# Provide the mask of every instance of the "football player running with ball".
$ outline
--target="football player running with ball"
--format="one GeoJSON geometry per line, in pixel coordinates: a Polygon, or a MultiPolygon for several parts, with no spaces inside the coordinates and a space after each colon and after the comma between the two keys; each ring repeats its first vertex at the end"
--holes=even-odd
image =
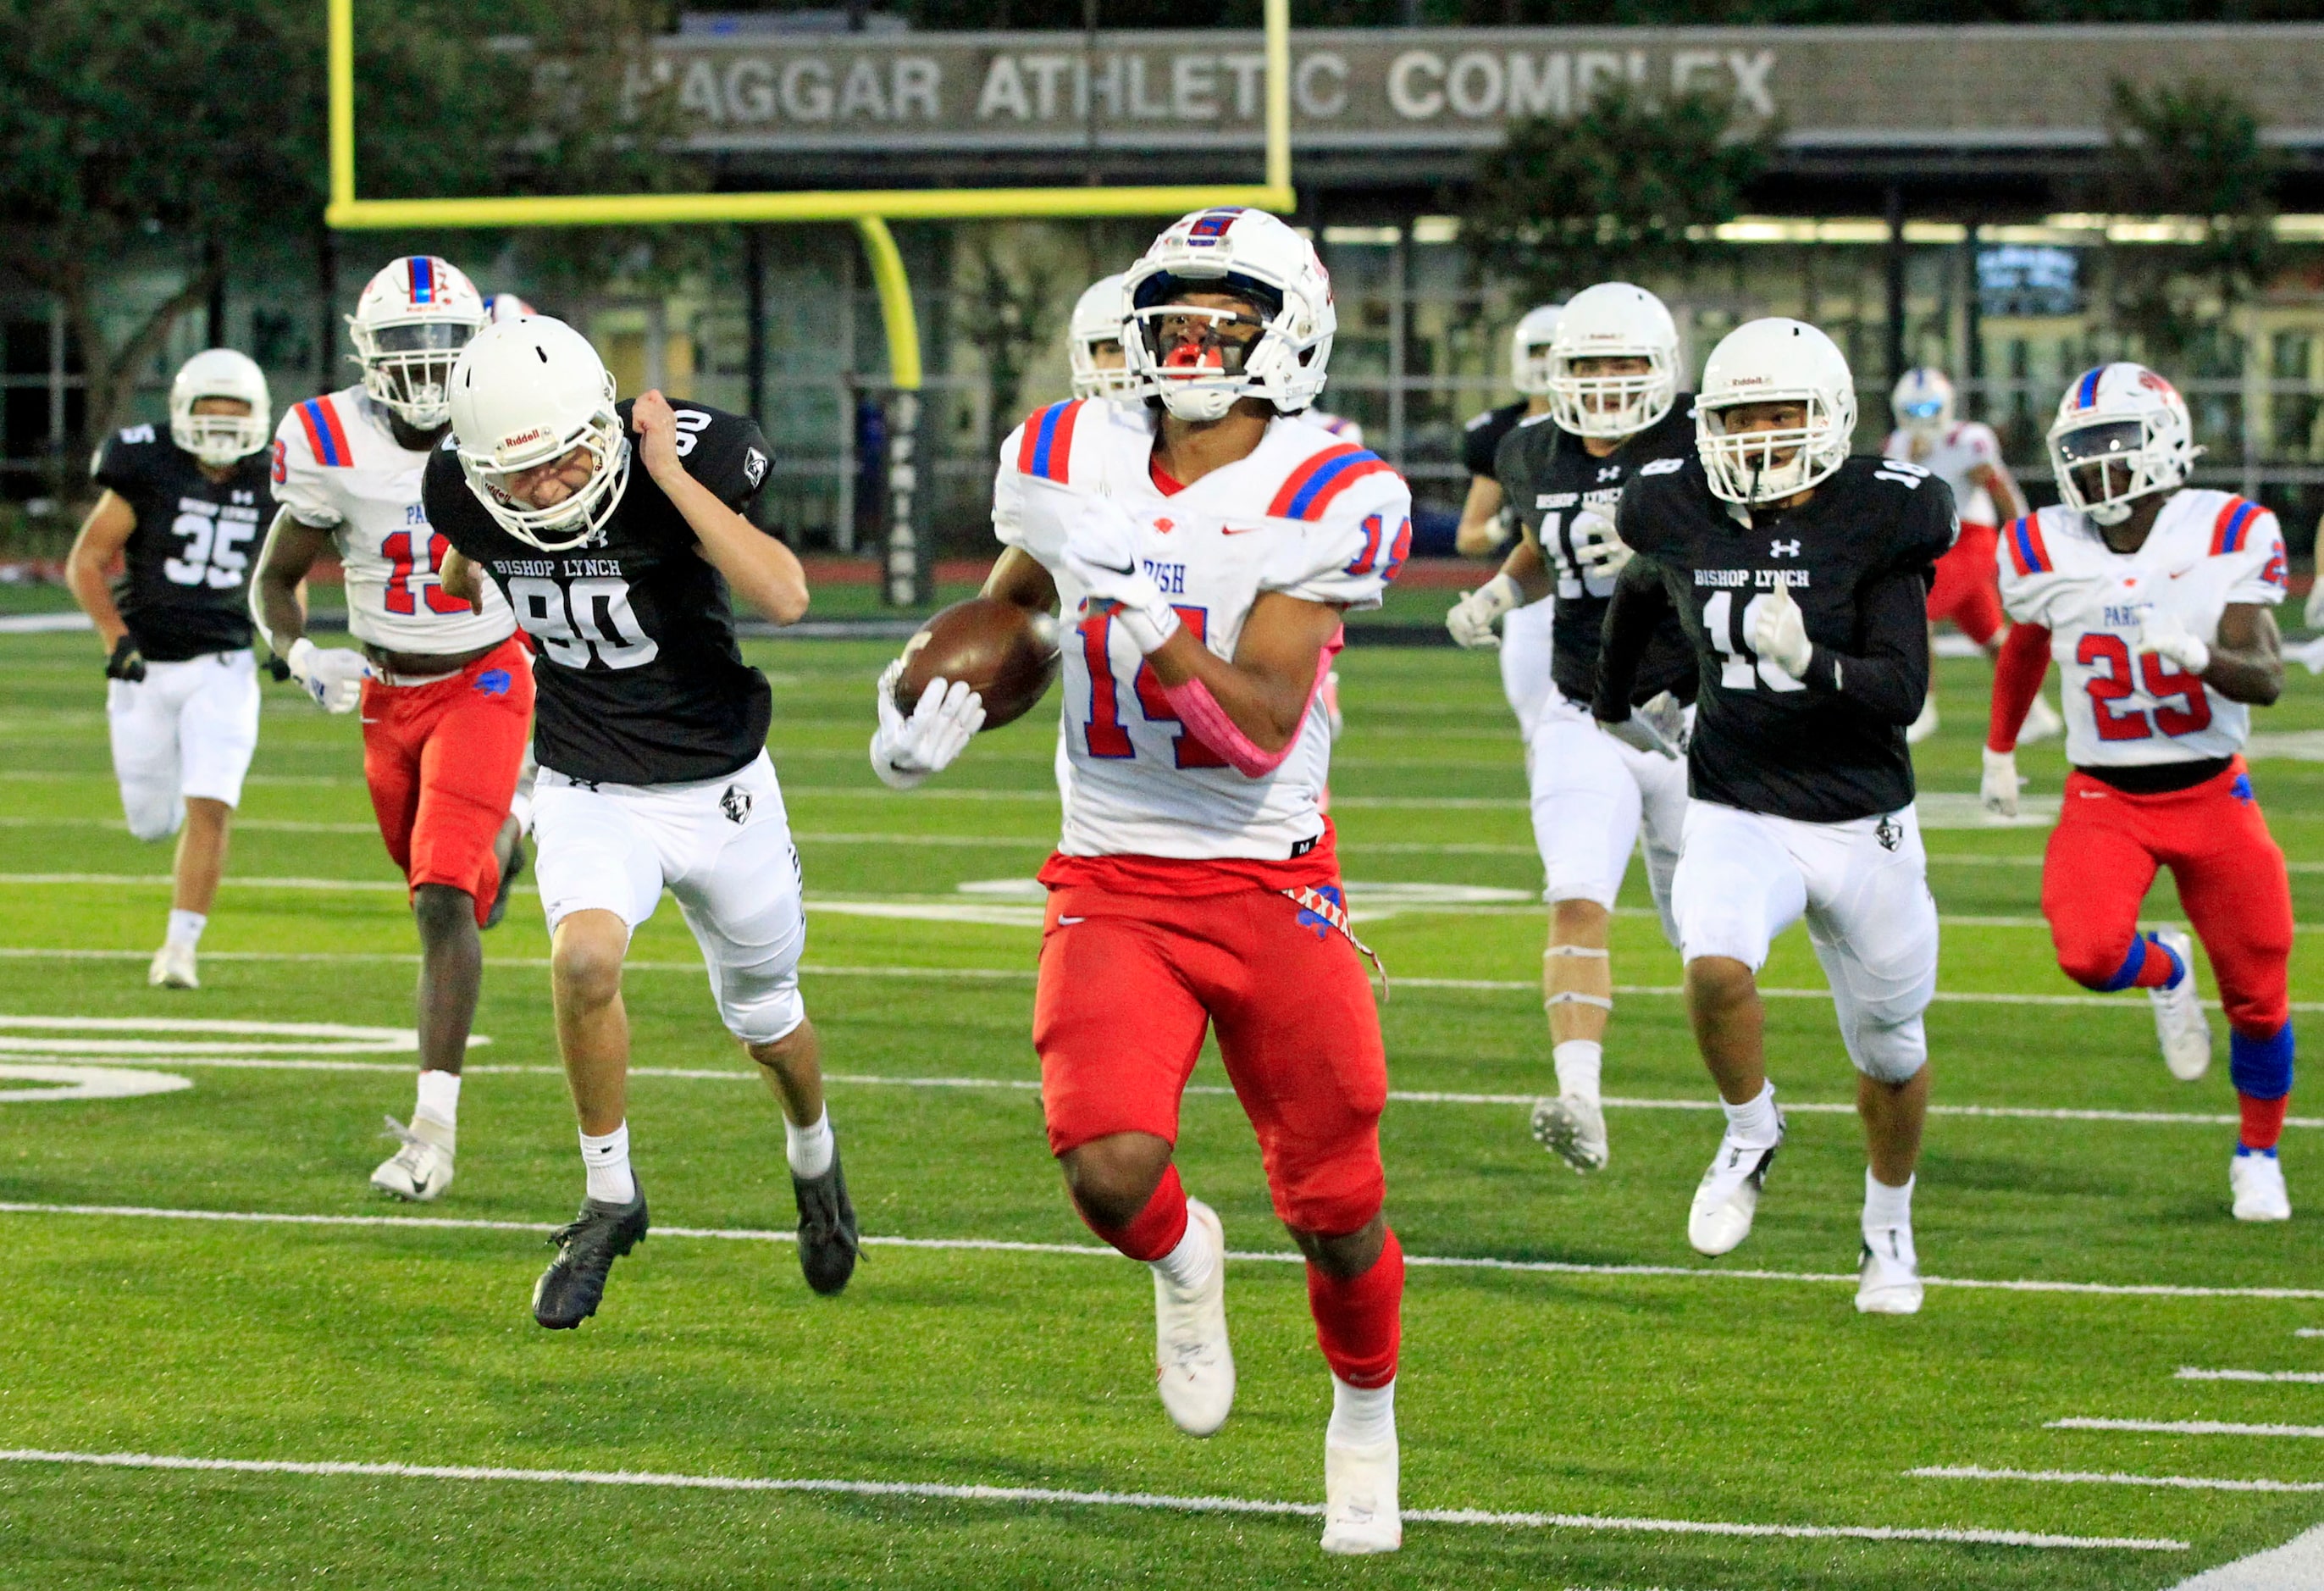
{"type": "Polygon", "coordinates": [[[1462,645],[1492,644],[1492,622],[1546,596],[1555,604],[1548,681],[1526,744],[1532,811],[1551,915],[1542,985],[1559,1093],[1536,1104],[1531,1123],[1536,1139],[1581,1173],[1602,1170],[1610,1153],[1600,1096],[1602,1041],[1612,1011],[1610,915],[1632,852],[1643,832],[1651,895],[1674,943],[1668,900],[1687,804],[1683,726],[1697,685],[1694,655],[1674,614],[1664,618],[1630,693],[1640,712],[1629,744],[1601,730],[1591,712],[1604,615],[1629,551],[1615,534],[1614,516],[1626,483],[1652,461],[1683,459],[1695,448],[1692,402],[1679,402],[1679,333],[1665,305],[1646,289],[1610,282],[1584,290],[1564,306],[1545,360],[1549,412],[1520,421],[1499,444],[1495,473],[1524,532],[1495,578],[1452,607],[1447,625],[1462,645]]]}
{"type": "Polygon", "coordinates": [[[271,508],[264,449],[272,421],[268,385],[257,365],[238,352],[219,347],[194,355],[172,378],[166,436],[150,423],[125,428],[106,442],[92,460],[92,478],[105,491],[79,530],[67,560],[67,581],[106,649],[106,712],[113,760],[129,830],[143,842],[180,835],[166,935],[147,969],[150,985],[198,988],[197,948],[224,871],[229,827],[255,746],[261,703],[245,595],[250,550],[271,508]],[[124,570],[110,581],[106,571],[117,556],[124,570]]]}
{"type": "Polygon", "coordinates": [[[824,1099],[817,1039],[797,985],[806,932],[799,865],[766,741],[772,694],[736,647],[730,590],[779,625],[798,620],[809,598],[797,557],[745,517],[770,467],[767,442],[749,418],[647,393],[617,405],[613,379],[586,338],[562,321],[539,317],[489,326],[464,350],[451,384],[454,444],[430,459],[424,490],[430,517],[456,549],[445,574],[456,590],[490,576],[540,649],[534,827],[540,889],[552,939],[551,978],[558,1041],[577,1115],[587,1194],[533,1294],[534,1317],[547,1328],[574,1328],[598,1309],[612,1263],[647,1235],[648,1206],[631,1165],[625,1097],[630,1044],[620,977],[631,937],[669,889],[704,954],[721,1020],[758,1065],[782,1113],[798,1216],[799,1263],[815,1291],[842,1291],[856,1262],[857,1231],[824,1099]]]}
{"type": "Polygon", "coordinates": [[[1986,755],[1986,805],[2014,815],[2019,796],[2013,746],[2052,657],[2063,675],[2070,772],[2043,865],[2043,905],[2062,970],[2086,988],[2148,990],[2167,1068],[2183,1080],[2202,1077],[2212,1058],[2209,1023],[2196,989],[2190,937],[2174,928],[2141,935],[2137,913],[2160,865],[2170,867],[2189,919],[2210,957],[2228,1025],[2231,1073],[2241,1111],[2240,1142],[2229,1166],[2233,1216],[2243,1221],[2288,1220],[2292,1211],[2277,1152],[2293,1076],[2287,967],[2294,930],[2286,864],[2260,809],[2242,755],[2252,705],[2273,704],[2284,684],[2274,606],[2286,594],[2286,550],[2276,516],[2238,495],[2184,486],[2197,453],[2187,406],[2168,382],[2143,365],[2120,362],[2089,371],[2066,392],[2048,439],[2062,503],[2015,522],[2003,533],[1999,569],[2003,598],[2016,625],[2004,649],[1986,755]]]}
{"type": "Polygon", "coordinates": [[[387,1120],[401,1144],[370,1177],[379,1191],[410,1202],[438,1199],[454,1179],[459,1087],[484,967],[479,930],[497,923],[522,859],[517,792],[533,697],[532,668],[507,605],[493,591],[473,605],[439,578],[447,545],[420,504],[422,468],[448,425],[447,379],[456,353],[485,321],[484,304],[466,275],[439,257],[410,256],[392,261],[368,282],[348,323],[363,375],[360,384],[300,402],[284,418],[274,442],[274,492],[281,507],[251,589],[251,609],[273,649],[318,706],[337,715],[362,708],[365,777],[383,841],[407,881],[422,955],[416,1000],[420,1069],[410,1126],[387,1120]],[[318,646],[308,637],[300,585],[318,559],[335,552],[343,566],[349,631],[362,650],[318,646]]]}
{"type": "Polygon", "coordinates": [[[1693,1198],[1687,1235],[1699,1253],[1723,1255],[1745,1240],[1785,1127],[1766,1073],[1757,973],[1775,938],[1803,915],[1834,998],[1869,1148],[1857,1309],[1867,1313],[1914,1313],[1923,1299],[1909,1213],[1930,1085],[1923,1015],[1934,992],[1939,943],[1904,731],[1923,707],[1930,662],[1923,608],[1931,565],[1951,545],[1956,522],[1949,487],[1916,465],[1849,455],[1857,407],[1846,358],[1822,331],[1794,320],[1766,318],[1738,328],[1710,356],[1697,400],[1697,457],[1648,464],[1625,490],[1617,522],[1620,539],[1636,550],[1609,615],[1595,712],[1611,726],[1630,717],[1635,680],[1663,614],[1677,608],[1702,674],[1682,855],[1672,886],[1691,1021],[1726,1108],[1729,1126],[1693,1198]]]}
{"type": "MultiPolygon", "coordinates": [[[[1185,1192],[1173,1162],[1182,1092],[1213,1026],[1229,1077],[1256,1130],[1275,1208],[1306,1258],[1309,1300],[1335,1392],[1325,1442],[1325,1551],[1393,1551],[1401,1542],[1394,1400],[1404,1260],[1386,1217],[1378,1127],[1388,1088],[1383,1039],[1362,954],[1349,931],[1331,824],[1319,809],[1331,747],[1321,689],[1349,609],[1376,606],[1409,548],[1409,490],[1385,461],[1299,419],[1323,385],[1335,326],[1328,281],[1312,246],[1271,214],[1224,207],[1187,216],[1165,230],[1130,273],[1130,364],[1153,404],[1063,403],[1033,417],[1004,445],[992,517],[1004,550],[985,590],[1028,608],[1078,616],[1078,639],[1065,646],[1064,716],[1074,768],[1060,846],[1040,875],[1050,891],[1033,1023],[1048,1135],[1076,1209],[1097,1234],[1154,1273],[1158,1389],[1169,1417],[1190,1435],[1210,1435],[1228,1419],[1236,1386],[1224,1310],[1225,1244],[1217,1215],[1185,1192]]],[[[981,716],[979,698],[936,680],[908,719],[885,708],[872,761],[891,785],[917,783],[959,750],[959,715],[981,716]]]]}

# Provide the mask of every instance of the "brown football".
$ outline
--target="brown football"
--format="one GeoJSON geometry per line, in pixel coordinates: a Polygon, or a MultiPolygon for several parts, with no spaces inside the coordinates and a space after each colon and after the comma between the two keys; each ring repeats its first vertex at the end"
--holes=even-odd
{"type": "Polygon", "coordinates": [[[1021,717],[1038,702],[1057,675],[1060,664],[1056,619],[998,598],[976,597],[955,604],[936,614],[908,642],[902,652],[903,668],[896,688],[896,705],[908,715],[932,680],[965,680],[982,696],[986,713],[985,729],[999,727],[1021,717]]]}

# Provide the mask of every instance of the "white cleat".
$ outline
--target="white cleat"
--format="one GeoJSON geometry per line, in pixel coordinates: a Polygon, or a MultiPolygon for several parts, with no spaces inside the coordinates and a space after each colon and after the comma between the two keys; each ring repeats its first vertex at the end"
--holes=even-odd
{"type": "Polygon", "coordinates": [[[2240,1222],[2286,1222],[2292,1216],[2280,1160],[2272,1153],[2238,1153],[2230,1161],[2230,1180],[2233,1216],[2240,1222]]]}
{"type": "Polygon", "coordinates": [[[1399,1550],[1402,1541],[1398,1489],[1398,1448],[1394,1439],[1363,1447],[1326,1445],[1326,1509],[1321,1547],[1326,1553],[1346,1556],[1374,1555],[1399,1550]]]}
{"type": "Polygon", "coordinates": [[[2209,1022],[2196,988],[2192,940],[2183,930],[2166,927],[2156,931],[2156,939],[2177,954],[2186,971],[2176,988],[2151,988],[2147,991],[2153,1009],[2163,1057],[2172,1076],[2185,1082],[2203,1078],[2211,1061],[2211,1040],[2209,1022]]]}
{"type": "Polygon", "coordinates": [[[1781,1110],[1777,1111],[1778,1133],[1774,1144],[1748,1145],[1736,1139],[1731,1132],[1722,1139],[1717,1155],[1701,1180],[1692,1201],[1688,1226],[1690,1244],[1705,1256],[1721,1256],[1739,1245],[1749,1235],[1764,1181],[1785,1135],[1781,1110]]]}
{"type": "Polygon", "coordinates": [[[1865,1233],[1859,1264],[1859,1285],[1855,1308],[1862,1314],[1909,1315],[1920,1312],[1925,1293],[1919,1272],[1911,1228],[1898,1226],[1865,1233]]]}
{"type": "Polygon", "coordinates": [[[1937,699],[1932,690],[1925,698],[1923,708],[1906,731],[1907,745],[1920,745],[1937,733],[1940,722],[1940,716],[1937,699]]]}
{"type": "Polygon", "coordinates": [[[2050,706],[2045,697],[2036,694],[2017,736],[2017,744],[2021,745],[2034,744],[2055,737],[2064,731],[2064,722],[2058,710],[2050,706]]]}
{"type": "Polygon", "coordinates": [[[409,1129],[391,1116],[386,1118],[387,1133],[401,1140],[401,1148],[371,1174],[370,1184],[381,1192],[407,1202],[431,1202],[439,1197],[454,1179],[455,1158],[452,1144],[437,1141],[448,1133],[430,1121],[416,1118],[409,1129]]]}
{"type": "Polygon", "coordinates": [[[149,966],[148,986],[192,990],[199,988],[195,948],[190,945],[169,941],[156,951],[149,966]]]}
{"type": "Polygon", "coordinates": [[[1207,1283],[1190,1292],[1183,1291],[1157,1270],[1155,1273],[1157,1390],[1173,1423],[1189,1435],[1205,1438],[1219,1429],[1231,1411],[1236,1388],[1236,1373],[1229,1341],[1223,1300],[1226,1252],[1220,1219],[1211,1207],[1190,1198],[1187,1201],[1189,1221],[1201,1224],[1210,1235],[1217,1259],[1207,1283]]]}
{"type": "Polygon", "coordinates": [[[1531,1117],[1532,1134],[1547,1150],[1565,1161],[1578,1173],[1589,1174],[1604,1169],[1609,1160],[1609,1147],[1602,1105],[1598,1099],[1572,1093],[1537,1101],[1531,1117]]]}

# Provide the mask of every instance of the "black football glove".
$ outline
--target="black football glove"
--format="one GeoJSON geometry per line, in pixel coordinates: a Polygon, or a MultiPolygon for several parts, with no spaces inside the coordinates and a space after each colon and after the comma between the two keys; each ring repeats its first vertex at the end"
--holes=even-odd
{"type": "Polygon", "coordinates": [[[124,632],[115,643],[106,663],[105,671],[106,678],[130,682],[142,682],[146,677],[146,664],[133,634],[124,632]]]}
{"type": "Polygon", "coordinates": [[[281,656],[270,655],[263,665],[270,678],[276,682],[284,682],[292,679],[292,672],[288,663],[281,656]]]}

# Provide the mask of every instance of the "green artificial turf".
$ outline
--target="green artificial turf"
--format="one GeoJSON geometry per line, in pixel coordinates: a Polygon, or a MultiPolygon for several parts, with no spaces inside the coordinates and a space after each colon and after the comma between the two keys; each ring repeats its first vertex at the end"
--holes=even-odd
{"type": "MultiPolygon", "coordinates": [[[[1530,1142],[1524,1100],[1552,1087],[1536,979],[1543,925],[1520,753],[1489,657],[1359,648],[1340,659],[1348,720],[1333,787],[1354,906],[1379,883],[1487,885],[1514,898],[1369,916],[1360,926],[1397,984],[1382,1014],[1397,1090],[1509,1099],[1397,1099],[1383,1126],[1392,1217],[1411,1256],[1570,1267],[1412,1266],[1398,1402],[1406,1508],[1730,1524],[1963,1529],[2187,1542],[2166,1552],[1416,1521],[1393,1559],[1327,1561],[1313,1518],[1023,1501],[598,1486],[560,1481],[200,1472],[0,1460],[0,1587],[1030,1586],[2147,1588],[2281,1542],[2324,1518],[2324,1498],[2291,1494],[1915,1478],[1931,1465],[2324,1482],[2324,1442],[2044,1429],[2068,1416],[2324,1425],[2324,1385],[2179,1380],[2181,1367],[2324,1372],[2324,1300],[1932,1287],[1917,1318],[1859,1319],[1849,1305],[1863,1154],[1852,1115],[1799,1108],[1749,1244],[1713,1263],[1684,1244],[1686,1200],[1720,1132],[1715,1111],[1616,1107],[1610,1169],[1585,1181],[1530,1142]]],[[[453,1189],[417,1210],[372,1197],[380,1115],[410,1109],[409,1058],[354,1039],[0,1026],[15,1050],[175,1073],[191,1087],[126,1099],[0,1103],[0,1202],[48,1208],[0,1212],[0,1450],[992,1486],[1316,1503],[1329,1386],[1247,1127],[1209,1058],[1186,1104],[1180,1164],[1248,1259],[1229,1271],[1240,1401],[1218,1438],[1177,1436],[1152,1396],[1149,1282],[1111,1253],[874,1245],[843,1299],[809,1295],[781,1234],[794,1220],[775,1108],[717,1023],[694,947],[671,907],[638,934],[626,993],[636,1037],[631,1125],[659,1232],[615,1269],[604,1312],[571,1335],[535,1327],[528,1292],[581,1185],[549,1016],[545,937],[530,894],[493,935],[453,1189]],[[62,1206],[509,1223],[530,1228],[230,1223],[58,1210],[62,1206]]],[[[991,735],[916,797],[881,791],[862,755],[881,645],[774,641],[751,646],[777,691],[772,744],[806,866],[812,930],[805,979],[863,1229],[879,1236],[1091,1247],[1044,1149],[1029,1037],[1034,902],[961,884],[1030,879],[1056,828],[1047,714],[991,735]],[[984,921],[858,914],[899,905],[983,906],[984,921]]],[[[167,902],[167,854],[124,834],[107,766],[97,662],[85,635],[0,637],[0,1014],[410,1026],[413,935],[361,782],[357,726],[270,686],[260,750],[195,995],[144,988],[167,902]]],[[[2300,1219],[2269,1229],[2227,1218],[2226,1124],[1939,1115],[1915,1203],[1923,1268],[1939,1278],[2321,1290],[2314,1128],[2292,1129],[2283,1153],[2300,1219]]],[[[1939,1002],[1929,1017],[1938,1105],[2231,1116],[2225,1059],[2193,1086],[2164,1073],[2142,999],[2091,1004],[1939,1002]]],[[[1948,993],[2070,997],[2038,916],[2040,828],[1930,829],[1948,993]]],[[[1712,1098],[1674,997],[1621,996],[1605,1068],[1610,1095],[1702,1105],[1712,1098]]],[[[1787,1104],[1844,1105],[1854,1086],[1826,1001],[1771,1000],[1771,1067],[1787,1104]]],[[[1924,791],[1973,793],[1986,665],[1946,663],[1943,734],[1921,751],[1924,791]]],[[[2324,865],[2324,769],[2265,760],[2255,782],[2294,865],[2324,865]]],[[[1666,991],[1679,976],[1634,874],[1615,933],[1617,982],[1666,991]]],[[[2324,729],[2324,694],[2301,674],[2264,729],[2324,729]]],[[[1769,988],[1821,987],[1803,934],[1777,945],[1769,988]]],[[[2024,754],[2037,794],[2055,795],[2063,763],[2054,745],[2024,754]]],[[[2301,921],[2324,920],[2324,874],[2293,874],[2301,921]]],[[[2324,999],[2303,950],[2294,999],[2324,999]]]]}

